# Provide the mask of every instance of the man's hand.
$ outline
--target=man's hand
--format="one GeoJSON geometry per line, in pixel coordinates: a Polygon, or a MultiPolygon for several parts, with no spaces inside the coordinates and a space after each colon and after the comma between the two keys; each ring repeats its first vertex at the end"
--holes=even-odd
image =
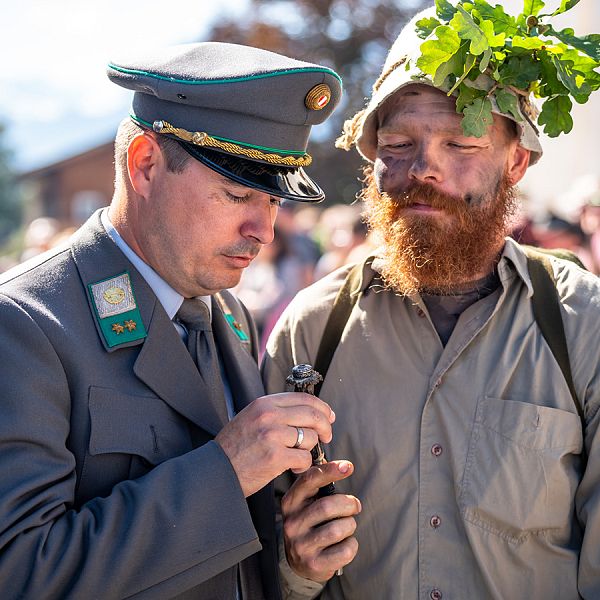
{"type": "Polygon", "coordinates": [[[317,490],[330,482],[344,479],[353,473],[353,465],[347,461],[332,461],[322,465],[312,467],[298,478],[282,499],[282,511],[285,549],[289,565],[300,576],[315,581],[324,582],[331,578],[337,570],[353,560],[358,550],[358,542],[353,535],[357,526],[354,516],[361,511],[361,502],[354,496],[339,494],[316,498],[317,490]]]}
{"type": "Polygon", "coordinates": [[[327,404],[316,397],[308,394],[291,392],[260,397],[250,404],[225,426],[215,438],[229,459],[237,475],[245,497],[250,496],[286,470],[291,469],[295,472],[303,472],[312,465],[310,450],[320,440],[326,443],[332,439],[331,425],[335,419],[335,414],[327,404]],[[304,434],[304,439],[298,448],[293,448],[298,438],[298,427],[302,427],[304,434]]]}

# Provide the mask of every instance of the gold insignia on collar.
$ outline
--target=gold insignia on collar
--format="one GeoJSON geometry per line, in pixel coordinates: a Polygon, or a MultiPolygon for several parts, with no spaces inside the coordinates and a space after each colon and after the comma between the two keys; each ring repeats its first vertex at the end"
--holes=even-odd
{"type": "Polygon", "coordinates": [[[104,291],[103,294],[104,299],[109,303],[115,305],[120,304],[125,298],[125,293],[123,289],[119,287],[111,287],[104,291]]]}
{"type": "Polygon", "coordinates": [[[321,110],[327,106],[331,98],[331,88],[326,84],[318,84],[309,91],[305,98],[305,105],[308,109],[318,111],[316,110],[321,110]]]}
{"type": "Polygon", "coordinates": [[[124,328],[121,324],[117,323],[114,323],[112,326],[112,331],[113,331],[118,335],[124,332],[124,328]]]}
{"type": "Polygon", "coordinates": [[[93,298],[94,303],[100,319],[121,314],[137,308],[135,299],[133,295],[131,283],[128,273],[124,273],[115,277],[99,282],[92,284],[90,288],[93,298]]]}
{"type": "Polygon", "coordinates": [[[126,320],[124,323],[125,328],[130,332],[135,330],[137,326],[136,322],[132,320],[126,320]]]}

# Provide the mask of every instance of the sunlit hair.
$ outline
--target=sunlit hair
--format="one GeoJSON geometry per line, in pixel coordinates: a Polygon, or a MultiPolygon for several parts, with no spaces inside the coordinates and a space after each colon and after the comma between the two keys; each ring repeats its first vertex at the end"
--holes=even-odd
{"type": "MultiPolygon", "coordinates": [[[[115,167],[115,188],[121,182],[126,181],[127,167],[127,150],[129,145],[134,138],[141,133],[147,131],[129,118],[125,118],[120,124],[117,131],[114,147],[115,167]]],[[[154,136],[165,157],[167,170],[174,173],[181,173],[184,169],[191,157],[181,146],[176,140],[164,136],[156,135],[154,136]]]]}
{"type": "Polygon", "coordinates": [[[498,257],[517,205],[515,188],[511,186],[507,176],[499,175],[496,189],[490,190],[489,196],[478,198],[456,198],[440,192],[431,186],[415,182],[403,194],[393,195],[379,192],[371,167],[365,169],[365,186],[360,195],[365,204],[365,216],[370,229],[383,240],[384,248],[382,275],[385,285],[404,295],[425,291],[442,294],[455,292],[465,285],[485,275],[498,257]],[[425,203],[432,207],[444,210],[449,220],[441,220],[435,216],[407,214],[403,209],[416,202],[425,203]]]}

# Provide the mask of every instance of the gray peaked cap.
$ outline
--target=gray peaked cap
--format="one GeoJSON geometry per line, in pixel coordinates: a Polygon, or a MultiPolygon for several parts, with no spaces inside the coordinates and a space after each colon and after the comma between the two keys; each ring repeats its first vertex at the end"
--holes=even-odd
{"type": "Polygon", "coordinates": [[[322,192],[303,170],[312,160],[306,151],[311,126],[323,122],[333,111],[341,98],[342,86],[339,75],[327,67],[300,61],[270,51],[229,43],[206,42],[173,46],[151,53],[111,61],[107,69],[109,79],[119,85],[134,91],[131,118],[140,125],[177,139],[196,158],[218,171],[244,184],[291,199],[313,201],[322,199],[322,192]],[[273,185],[274,178],[280,182],[273,185]]]}

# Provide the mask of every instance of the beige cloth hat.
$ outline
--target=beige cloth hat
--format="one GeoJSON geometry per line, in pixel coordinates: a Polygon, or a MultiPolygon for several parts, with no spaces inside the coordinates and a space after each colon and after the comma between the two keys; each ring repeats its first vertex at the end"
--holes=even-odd
{"type": "MultiPolygon", "coordinates": [[[[420,47],[424,40],[417,36],[416,22],[421,19],[435,16],[435,8],[431,7],[417,14],[403,29],[390,49],[381,74],[373,87],[372,96],[367,107],[345,123],[343,135],[336,141],[336,146],[347,150],[355,143],[360,154],[371,162],[375,161],[377,142],[377,111],[389,97],[405,86],[417,83],[426,84],[436,87],[431,78],[415,66],[420,53],[420,47]]],[[[490,96],[493,112],[515,121],[520,132],[520,145],[531,152],[530,164],[537,163],[543,152],[534,122],[537,117],[538,110],[529,98],[509,88],[519,99],[518,103],[522,120],[518,121],[511,116],[500,111],[493,96],[490,96]]],[[[476,84],[493,86],[492,79],[485,75],[480,75],[476,84]]]]}

